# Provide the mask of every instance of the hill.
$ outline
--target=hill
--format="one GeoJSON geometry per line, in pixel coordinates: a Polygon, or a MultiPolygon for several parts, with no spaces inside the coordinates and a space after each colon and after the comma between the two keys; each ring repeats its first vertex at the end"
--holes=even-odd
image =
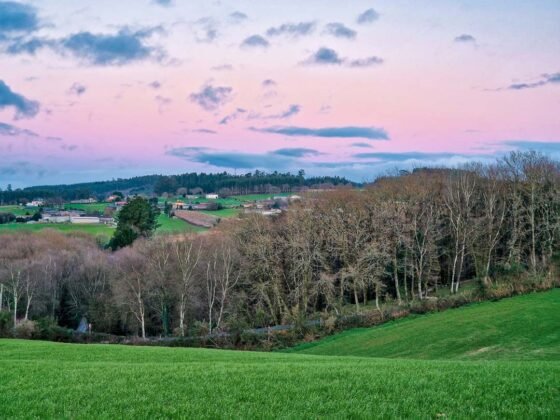
{"type": "Polygon", "coordinates": [[[551,360],[560,361],[560,288],[548,292],[519,296],[495,302],[485,302],[447,311],[402,319],[373,328],[352,329],[316,342],[302,345],[289,351],[317,355],[335,355],[390,358],[476,360],[486,359],[517,360],[551,360]]]}

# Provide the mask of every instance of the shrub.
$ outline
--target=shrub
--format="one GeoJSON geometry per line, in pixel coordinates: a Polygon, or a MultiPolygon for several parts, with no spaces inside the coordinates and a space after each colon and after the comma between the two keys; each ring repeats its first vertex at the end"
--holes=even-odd
{"type": "Polygon", "coordinates": [[[23,320],[18,323],[14,329],[14,333],[15,337],[23,339],[30,339],[34,337],[38,330],[37,325],[34,321],[28,320],[23,320]]]}

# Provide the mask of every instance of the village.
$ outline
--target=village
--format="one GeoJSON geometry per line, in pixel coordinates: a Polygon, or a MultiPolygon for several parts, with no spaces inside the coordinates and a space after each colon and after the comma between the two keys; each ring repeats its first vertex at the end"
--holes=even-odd
{"type": "MultiPolygon", "coordinates": [[[[290,204],[302,200],[300,195],[286,193],[277,195],[261,194],[223,197],[216,193],[206,194],[185,194],[174,196],[166,194],[160,196],[144,197],[157,206],[161,214],[160,223],[166,224],[172,220],[177,222],[173,224],[177,231],[188,230],[188,225],[206,229],[211,228],[218,224],[222,218],[230,218],[249,213],[272,217],[277,216],[287,209],[290,204]]],[[[120,210],[134,196],[116,192],[105,197],[80,199],[63,202],[59,200],[47,200],[39,197],[27,202],[23,201],[16,206],[0,206],[0,224],[37,225],[36,228],[46,227],[50,226],[54,228],[63,225],[102,225],[108,227],[115,227],[117,223],[117,215],[120,210]]]]}

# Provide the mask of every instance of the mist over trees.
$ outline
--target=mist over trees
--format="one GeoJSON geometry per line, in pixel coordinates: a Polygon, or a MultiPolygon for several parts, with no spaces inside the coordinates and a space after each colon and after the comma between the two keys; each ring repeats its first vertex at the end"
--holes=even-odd
{"type": "Polygon", "coordinates": [[[102,249],[89,237],[46,232],[39,234],[8,234],[0,237],[0,310],[8,313],[14,326],[23,319],[52,319],[58,324],[75,328],[82,317],[86,317],[95,331],[142,336],[165,335],[199,335],[235,329],[270,326],[382,308],[386,305],[407,305],[432,299],[439,289],[447,289],[452,296],[461,292],[465,281],[475,282],[480,292],[522,283],[535,286],[557,280],[560,260],[560,163],[538,153],[513,153],[491,165],[471,164],[458,169],[427,169],[385,177],[361,190],[346,188],[307,195],[301,203],[293,205],[279,217],[267,218],[253,213],[202,235],[140,237],[133,244],[112,252],[102,249]]]}

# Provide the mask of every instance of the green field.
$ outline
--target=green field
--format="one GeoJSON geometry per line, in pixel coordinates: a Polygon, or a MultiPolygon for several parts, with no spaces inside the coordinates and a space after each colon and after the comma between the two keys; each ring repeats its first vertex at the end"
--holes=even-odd
{"type": "Polygon", "coordinates": [[[103,213],[105,208],[109,206],[109,203],[100,202],[102,203],[73,204],[69,203],[64,204],[64,210],[77,210],[84,211],[92,213],[96,212],[103,213]]]}
{"type": "Polygon", "coordinates": [[[240,213],[240,209],[234,208],[224,208],[226,209],[222,209],[214,211],[198,211],[201,213],[210,215],[215,217],[222,218],[228,218],[237,217],[240,213]]]}
{"type": "Polygon", "coordinates": [[[170,218],[164,214],[160,214],[158,217],[159,226],[156,232],[158,234],[173,234],[191,232],[195,233],[199,232],[203,232],[207,230],[206,228],[196,226],[177,218],[170,218]]]}
{"type": "MultiPolygon", "coordinates": [[[[329,340],[313,348],[323,348],[323,355],[239,352],[222,350],[63,344],[14,340],[0,340],[0,418],[26,417],[79,418],[134,418],[171,417],[194,418],[319,418],[543,418],[558,418],[560,411],[560,362],[558,358],[559,336],[550,332],[559,327],[558,289],[551,292],[488,303],[399,322],[369,331],[388,330],[383,342],[371,342],[368,357],[353,357],[353,346],[325,347],[329,340]],[[482,329],[494,330],[490,344],[510,348],[525,342],[518,352],[505,352],[515,359],[523,350],[532,360],[509,360],[501,355],[495,355],[499,360],[459,360],[473,339],[471,325],[478,321],[482,329]],[[399,343],[395,345],[397,356],[388,350],[388,343],[398,343],[414,332],[414,337],[407,338],[411,349],[407,354],[399,343]],[[489,313],[506,318],[513,326],[492,321],[489,313]],[[447,327],[422,323],[437,316],[447,327]],[[546,356],[534,356],[537,346],[546,356]],[[389,358],[369,357],[380,352],[389,358]],[[446,338],[454,328],[453,341],[446,338]],[[439,360],[416,360],[420,356],[439,360]],[[416,324],[416,328],[407,327],[406,322],[416,324]],[[419,340],[423,333],[430,337],[419,340]]],[[[358,347],[365,347],[361,335],[341,334],[345,340],[353,339],[358,347]]]]}
{"type": "Polygon", "coordinates": [[[17,216],[29,215],[33,215],[36,211],[38,209],[34,207],[28,208],[21,206],[14,205],[10,205],[8,206],[0,206],[0,213],[11,213],[17,216]]]}
{"type": "Polygon", "coordinates": [[[59,231],[68,233],[71,232],[82,232],[94,235],[102,235],[110,237],[113,235],[114,227],[101,224],[46,224],[48,223],[40,224],[8,223],[10,224],[0,224],[0,234],[12,232],[35,232],[47,229],[53,229],[59,231]]]}
{"type": "Polygon", "coordinates": [[[304,344],[289,351],[317,355],[347,355],[367,357],[426,359],[489,360],[549,360],[560,361],[560,288],[546,293],[538,293],[516,297],[495,302],[485,302],[447,311],[402,319],[373,328],[362,328],[350,330],[313,343],[304,344]]]}

